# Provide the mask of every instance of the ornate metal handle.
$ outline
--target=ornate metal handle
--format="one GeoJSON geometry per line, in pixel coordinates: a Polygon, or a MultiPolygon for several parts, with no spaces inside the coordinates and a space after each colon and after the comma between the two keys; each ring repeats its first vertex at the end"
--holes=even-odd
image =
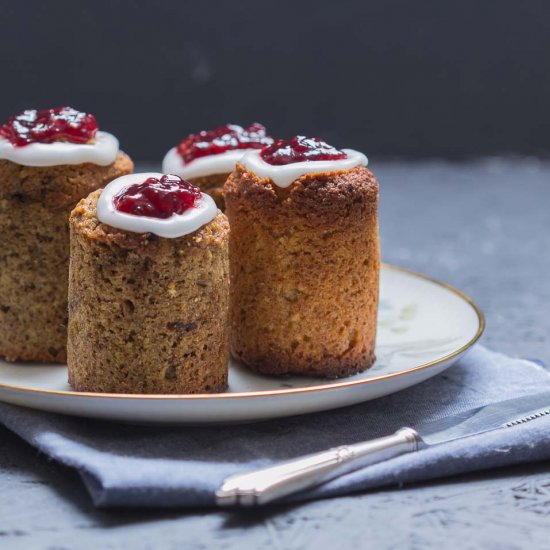
{"type": "Polygon", "coordinates": [[[253,506],[262,505],[315,486],[354,470],[410,452],[418,450],[423,441],[413,428],[402,428],[392,435],[353,445],[338,447],[244,474],[228,477],[216,493],[216,503],[221,506],[253,506]]]}

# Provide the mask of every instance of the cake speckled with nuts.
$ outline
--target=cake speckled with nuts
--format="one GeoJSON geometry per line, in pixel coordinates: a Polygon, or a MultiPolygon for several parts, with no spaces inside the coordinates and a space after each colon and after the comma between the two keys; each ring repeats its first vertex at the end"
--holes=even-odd
{"type": "Polygon", "coordinates": [[[349,149],[340,151],[317,139],[297,136],[289,141],[280,140],[260,151],[247,153],[225,184],[226,213],[231,226],[230,245],[231,290],[230,295],[230,337],[232,354],[250,367],[262,373],[275,375],[298,374],[332,378],[350,375],[364,370],[374,363],[379,283],[378,184],[373,174],[364,166],[367,161],[365,155],[349,149]]]}
{"type": "Polygon", "coordinates": [[[69,288],[69,327],[68,350],[69,382],[74,389],[88,392],[185,394],[224,391],[227,385],[228,353],[227,316],[229,285],[228,242],[229,227],[225,215],[216,208],[214,201],[195,187],[177,177],[154,173],[133,175],[113,181],[103,192],[97,191],[81,201],[71,214],[71,258],[69,288]]]}
{"type": "Polygon", "coordinates": [[[0,232],[2,236],[0,252],[0,355],[9,361],[65,362],[67,334],[67,296],[69,261],[69,214],[81,198],[118,177],[130,173],[133,167],[130,158],[119,151],[117,140],[109,134],[98,131],[94,116],[65,107],[40,111],[28,110],[0,126],[0,232]]]}

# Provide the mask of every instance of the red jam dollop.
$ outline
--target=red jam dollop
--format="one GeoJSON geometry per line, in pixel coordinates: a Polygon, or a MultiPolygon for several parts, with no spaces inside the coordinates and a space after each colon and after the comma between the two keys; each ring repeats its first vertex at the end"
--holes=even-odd
{"type": "Polygon", "coordinates": [[[263,160],[269,164],[274,165],[285,165],[299,162],[310,161],[339,160],[348,158],[346,153],[337,149],[318,138],[310,138],[303,136],[296,136],[288,140],[281,139],[276,141],[271,145],[264,148],[260,154],[263,160]]]}
{"type": "Polygon", "coordinates": [[[0,136],[10,141],[14,146],[21,147],[33,143],[51,143],[61,141],[82,144],[86,143],[94,138],[98,129],[98,125],[94,115],[78,111],[70,107],[59,107],[59,108],[39,110],[27,110],[16,116],[12,116],[4,125],[0,126],[0,136]]]}
{"type": "Polygon", "coordinates": [[[144,216],[165,219],[170,217],[174,214],[182,214],[187,210],[194,207],[201,196],[201,192],[199,188],[175,175],[163,175],[160,179],[153,177],[148,178],[142,183],[131,185],[114,196],[113,200],[115,208],[121,212],[137,216],[144,216]]]}
{"type": "Polygon", "coordinates": [[[224,125],[212,130],[204,131],[187,136],[179,145],[177,149],[184,162],[188,163],[196,159],[201,157],[220,154],[230,150],[249,149],[260,149],[273,143],[273,139],[266,134],[266,128],[262,125],[258,123],[254,123],[247,128],[244,128],[238,125],[232,124],[224,125]]]}

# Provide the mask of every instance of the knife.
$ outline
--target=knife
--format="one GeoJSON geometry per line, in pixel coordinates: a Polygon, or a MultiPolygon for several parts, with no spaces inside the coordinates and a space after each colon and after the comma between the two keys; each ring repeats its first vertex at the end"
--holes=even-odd
{"type": "Polygon", "coordinates": [[[248,473],[235,475],[227,478],[215,493],[216,503],[220,506],[256,506],[266,504],[290,495],[313,487],[352,471],[405,454],[443,443],[498,429],[509,428],[550,414],[550,391],[489,404],[439,419],[418,424],[416,428],[404,427],[391,435],[355,444],[341,446],[288,461],[248,473]]]}

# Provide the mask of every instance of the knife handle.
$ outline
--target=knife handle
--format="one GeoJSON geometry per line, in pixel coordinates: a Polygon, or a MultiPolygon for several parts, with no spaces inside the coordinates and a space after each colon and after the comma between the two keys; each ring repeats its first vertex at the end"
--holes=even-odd
{"type": "Polygon", "coordinates": [[[227,478],[216,492],[216,503],[221,506],[256,506],[265,504],[318,485],[342,475],[369,465],[387,460],[406,453],[416,451],[423,442],[415,429],[405,427],[388,436],[356,444],[338,447],[285,462],[248,473],[235,475],[227,478]]]}

